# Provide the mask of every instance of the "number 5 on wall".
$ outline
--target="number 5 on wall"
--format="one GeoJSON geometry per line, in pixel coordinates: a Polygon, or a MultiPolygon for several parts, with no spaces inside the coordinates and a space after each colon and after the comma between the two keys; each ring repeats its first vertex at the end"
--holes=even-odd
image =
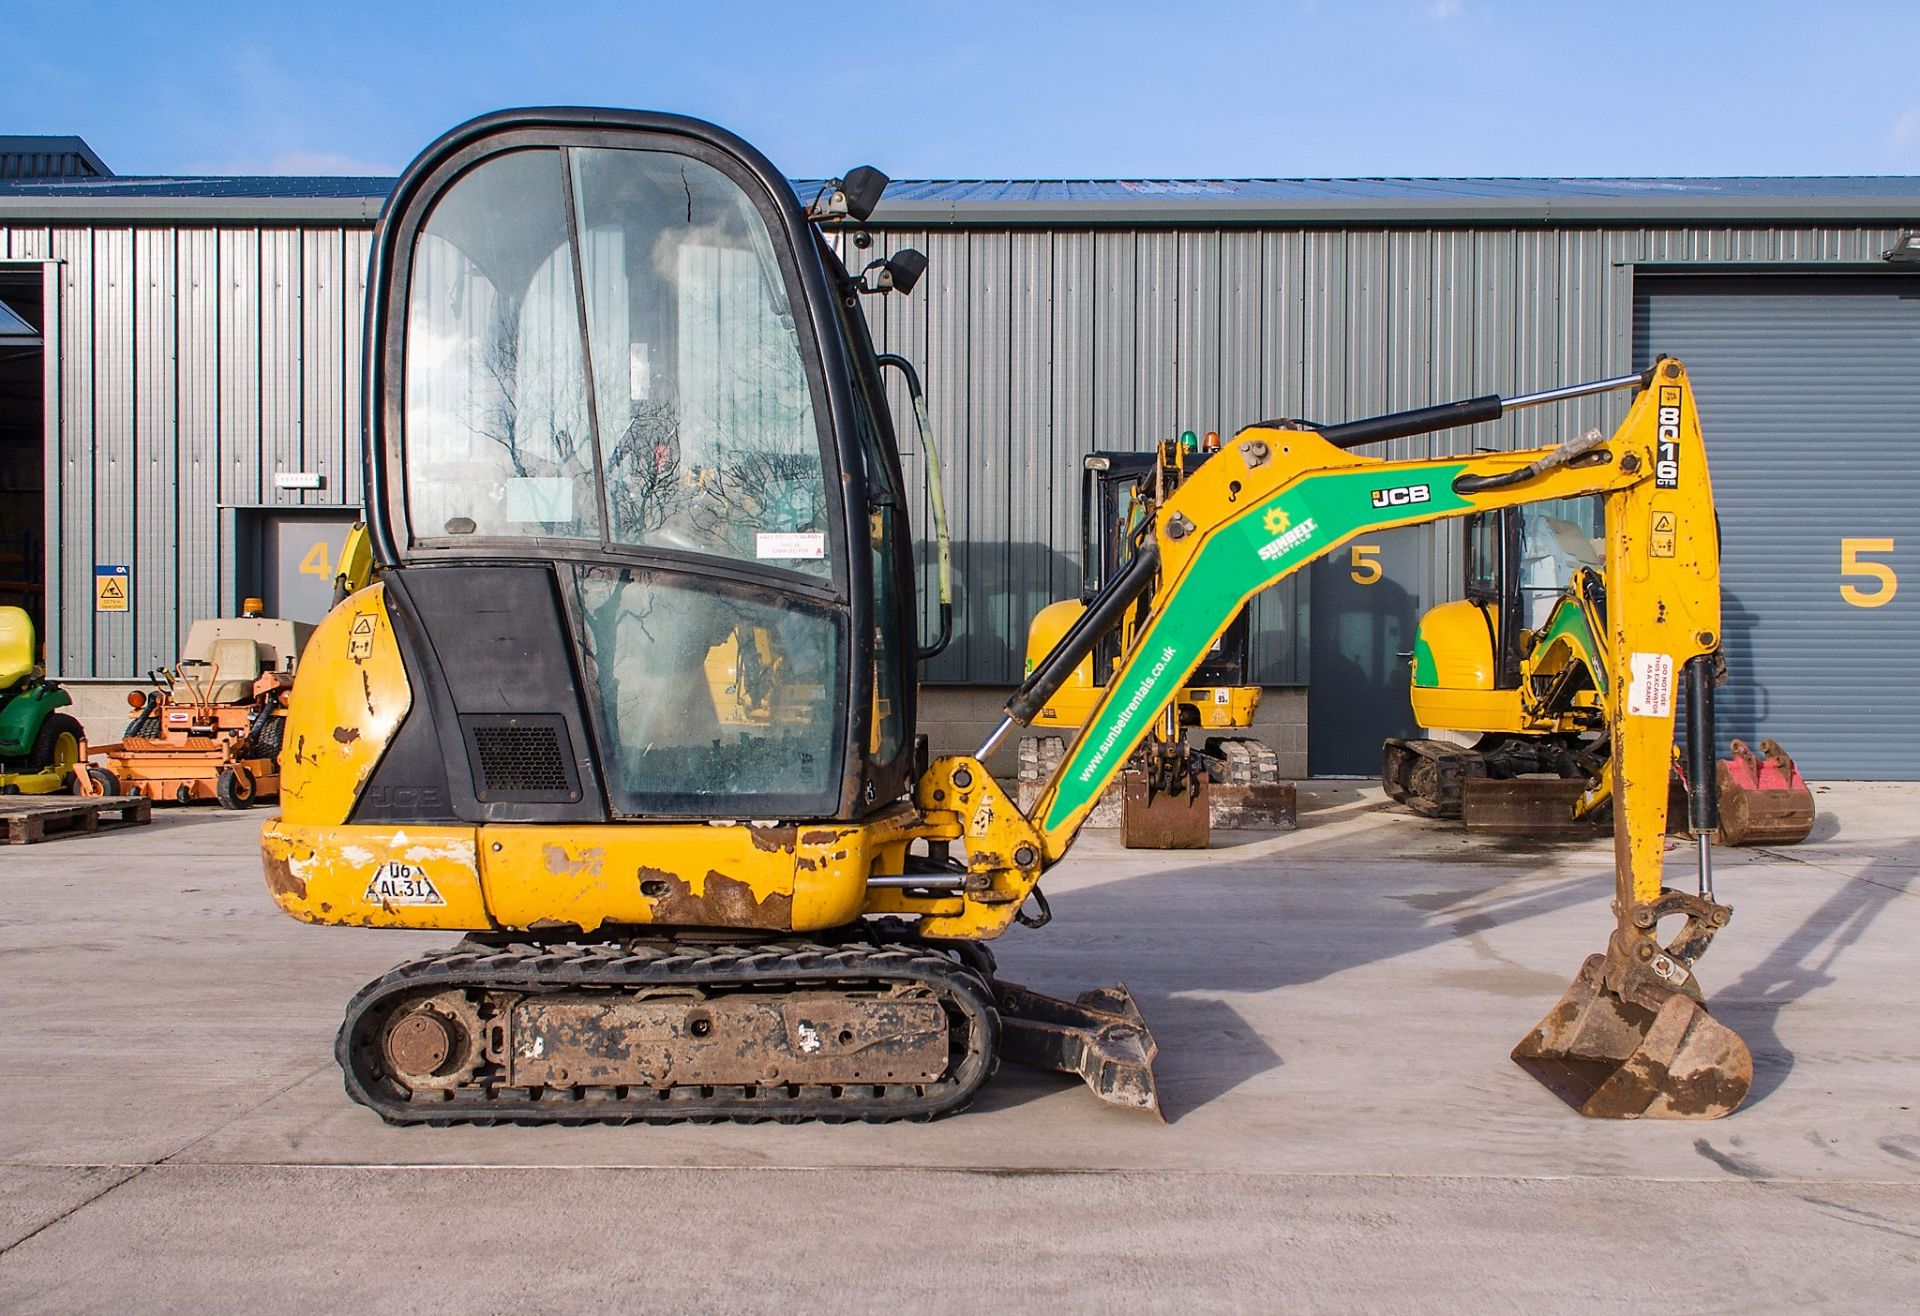
{"type": "Polygon", "coordinates": [[[1895,546],[1892,538],[1842,538],[1840,575],[1866,577],[1878,583],[1874,589],[1864,589],[1852,583],[1841,583],[1838,591],[1845,602],[1860,608],[1877,608],[1891,602],[1897,593],[1898,581],[1893,568],[1887,563],[1863,559],[1860,554],[1892,554],[1895,546]]]}
{"type": "Polygon", "coordinates": [[[1350,575],[1355,584],[1372,585],[1382,579],[1383,572],[1378,557],[1380,546],[1356,544],[1352,547],[1350,558],[1352,568],[1350,575]]]}

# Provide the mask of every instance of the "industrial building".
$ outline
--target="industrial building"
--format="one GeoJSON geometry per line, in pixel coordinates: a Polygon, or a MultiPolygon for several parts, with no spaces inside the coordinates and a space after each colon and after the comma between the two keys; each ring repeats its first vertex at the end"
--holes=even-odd
{"type": "MultiPolygon", "coordinates": [[[[955,517],[956,642],[930,669],[929,721],[958,728],[984,717],[1021,673],[1027,619],[1078,586],[1080,456],[1280,416],[1328,422],[1492,392],[1507,394],[1627,372],[1662,352],[1686,359],[1699,389],[1726,545],[1726,651],[1738,674],[1721,711],[1724,734],[1781,739],[1813,777],[1920,779],[1920,688],[1906,668],[1920,641],[1920,462],[1920,179],[1448,179],[895,183],[854,258],[914,245],[932,260],[914,295],[869,305],[880,344],[922,365],[955,517]]],[[[357,512],[361,300],[370,231],[391,181],[383,178],[118,178],[77,138],[0,138],[0,601],[23,602],[40,618],[48,669],[71,684],[119,687],[174,656],[187,623],[259,594],[279,613],[311,617],[324,610],[339,540],[357,512]]],[[[1459,591],[1460,527],[1444,525],[1358,543],[1256,603],[1254,653],[1276,738],[1294,772],[1370,774],[1383,736],[1407,731],[1406,655],[1420,610],[1459,591]]],[[[1391,445],[1394,457],[1539,442],[1620,418],[1617,397],[1391,445]]]]}

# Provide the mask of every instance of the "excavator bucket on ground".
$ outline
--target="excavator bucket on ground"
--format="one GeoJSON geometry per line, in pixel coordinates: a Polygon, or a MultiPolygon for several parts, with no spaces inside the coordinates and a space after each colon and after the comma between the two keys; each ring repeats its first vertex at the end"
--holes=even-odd
{"type": "Polygon", "coordinates": [[[1778,743],[1770,739],[1762,740],[1758,757],[1746,743],[1738,739],[1731,741],[1731,757],[1716,764],[1720,814],[1719,843],[1731,846],[1796,844],[1808,838],[1816,816],[1811,792],[1794,763],[1778,743]]]}
{"type": "Polygon", "coordinates": [[[1590,955],[1559,1002],[1511,1054],[1514,1060],[1583,1115],[1602,1118],[1714,1119],[1730,1114],[1743,1101],[1753,1079],[1752,1057],[1742,1038],[1708,1014],[1690,966],[1731,911],[1706,899],[1667,890],[1650,911],[1687,914],[1689,922],[1680,939],[1664,950],[1640,941],[1654,952],[1648,959],[1626,953],[1617,934],[1607,954],[1590,955]]]}

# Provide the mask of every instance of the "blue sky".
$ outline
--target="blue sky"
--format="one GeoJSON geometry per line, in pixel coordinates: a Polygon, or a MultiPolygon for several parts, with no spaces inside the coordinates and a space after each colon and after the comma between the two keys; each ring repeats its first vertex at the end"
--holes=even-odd
{"type": "Polygon", "coordinates": [[[821,175],[869,160],[897,177],[1008,177],[1920,173],[1920,6],[1909,3],[1498,3],[1493,0],[1357,0],[1353,3],[1067,3],[727,4],[719,0],[582,4],[342,0],[313,4],[11,0],[0,11],[10,52],[0,94],[0,132],[81,133],[118,173],[393,173],[439,132],[476,113],[517,104],[598,104],[678,111],[712,119],[752,140],[792,176],[821,175]]]}

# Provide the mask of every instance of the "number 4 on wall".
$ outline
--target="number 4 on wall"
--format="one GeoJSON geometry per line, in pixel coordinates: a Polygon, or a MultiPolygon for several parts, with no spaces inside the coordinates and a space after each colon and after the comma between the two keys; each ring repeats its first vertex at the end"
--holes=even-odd
{"type": "Polygon", "coordinates": [[[330,580],[333,574],[328,564],[329,546],[326,540],[315,542],[300,564],[299,569],[300,574],[316,575],[330,580]]]}
{"type": "Polygon", "coordinates": [[[1864,558],[1863,554],[1891,555],[1896,545],[1892,538],[1844,538],[1840,541],[1841,549],[1840,575],[1866,578],[1876,583],[1870,590],[1851,583],[1841,583],[1838,591],[1845,602],[1859,608],[1878,608],[1892,601],[1898,590],[1897,576],[1889,564],[1864,558]]]}

